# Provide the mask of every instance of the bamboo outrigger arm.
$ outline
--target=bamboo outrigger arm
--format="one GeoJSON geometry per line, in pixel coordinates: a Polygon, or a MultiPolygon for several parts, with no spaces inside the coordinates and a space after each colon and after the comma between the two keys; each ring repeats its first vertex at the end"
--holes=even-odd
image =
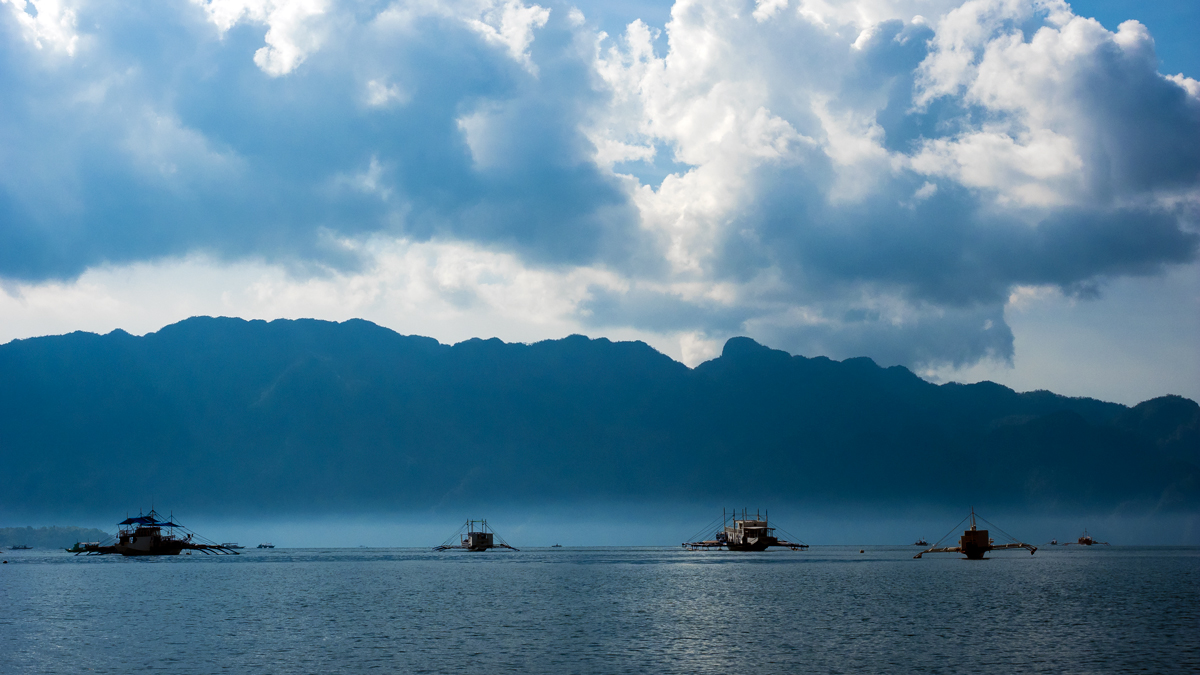
{"type": "Polygon", "coordinates": [[[931,548],[920,552],[915,555],[913,559],[920,559],[924,553],[944,553],[963,552],[960,547],[954,546],[956,547],[951,547],[931,548]]]}
{"type": "Polygon", "coordinates": [[[1037,547],[1033,545],[1019,542],[1016,543],[998,545],[993,545],[991,550],[1023,548],[1029,550],[1032,556],[1037,550],[1037,547]]]}
{"type": "MultiPolygon", "coordinates": [[[[1037,547],[1032,545],[1018,542],[1018,543],[1003,544],[997,545],[990,545],[987,550],[994,550],[1023,548],[1028,549],[1032,555],[1036,552],[1037,547]]],[[[920,559],[924,553],[943,553],[964,552],[962,548],[958,546],[950,547],[930,548],[915,555],[913,559],[920,559]]]]}
{"type": "Polygon", "coordinates": [[[186,550],[198,550],[208,555],[240,555],[238,552],[227,547],[218,545],[211,545],[190,543],[183,548],[186,550]]]}

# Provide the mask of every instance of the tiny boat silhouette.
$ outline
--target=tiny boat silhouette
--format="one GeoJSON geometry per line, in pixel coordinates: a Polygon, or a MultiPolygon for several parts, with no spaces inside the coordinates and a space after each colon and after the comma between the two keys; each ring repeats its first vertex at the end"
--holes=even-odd
{"type": "Polygon", "coordinates": [[[557,543],[551,546],[553,548],[561,548],[562,546],[563,545],[557,543]]]}
{"type": "Polygon", "coordinates": [[[114,543],[107,545],[103,542],[76,544],[76,555],[82,553],[89,555],[120,554],[126,556],[144,556],[177,555],[184,551],[200,551],[206,554],[228,554],[237,555],[236,551],[230,550],[223,545],[205,540],[181,525],[173,521],[173,517],[164,520],[153,508],[148,514],[126,519],[118,524],[118,532],[114,543]]]}
{"type": "Polygon", "coordinates": [[[1009,539],[1011,543],[997,544],[989,535],[989,531],[977,529],[976,521],[977,517],[972,507],[969,516],[955,526],[955,529],[965,521],[970,520],[970,526],[960,537],[958,546],[948,547],[941,547],[935,546],[915,555],[913,559],[919,559],[926,553],[951,552],[961,552],[968,560],[982,560],[986,553],[995,550],[1021,548],[1028,549],[1032,556],[1036,551],[1038,547],[1018,541],[997,528],[992,527],[1009,539]]]}
{"type": "Polygon", "coordinates": [[[488,525],[487,520],[468,520],[457,532],[440,545],[433,548],[434,551],[457,550],[464,550],[477,552],[489,550],[495,548],[503,548],[515,551],[520,551],[506,542],[488,525]]]}
{"type": "Polygon", "coordinates": [[[257,548],[262,549],[271,549],[275,548],[274,544],[267,542],[258,544],[257,548]]]}
{"type": "Polygon", "coordinates": [[[920,546],[929,546],[928,542],[922,537],[917,540],[913,545],[920,546]]]}
{"type": "Polygon", "coordinates": [[[713,539],[685,542],[681,545],[689,550],[725,549],[731,551],[763,551],[772,546],[786,547],[792,550],[808,549],[808,545],[802,542],[783,541],[774,535],[775,527],[769,527],[767,513],[750,515],[745,508],[740,517],[735,512],[729,517],[723,509],[720,529],[716,531],[713,539]]]}
{"type": "Polygon", "coordinates": [[[1090,536],[1086,528],[1076,542],[1067,542],[1062,545],[1067,546],[1074,544],[1086,546],[1099,545],[1111,545],[1107,542],[1103,542],[1097,541],[1090,536]]]}
{"type": "Polygon", "coordinates": [[[33,547],[23,544],[18,544],[10,546],[10,550],[31,550],[33,547]]]}
{"type": "Polygon", "coordinates": [[[243,549],[246,547],[242,546],[235,542],[227,542],[220,545],[223,547],[232,550],[243,549]]]}

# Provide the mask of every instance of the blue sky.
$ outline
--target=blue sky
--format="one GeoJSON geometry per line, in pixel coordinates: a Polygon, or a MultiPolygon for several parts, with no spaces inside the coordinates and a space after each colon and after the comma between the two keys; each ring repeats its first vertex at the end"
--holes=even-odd
{"type": "Polygon", "coordinates": [[[903,364],[936,381],[982,379],[1130,403],[1169,392],[1200,398],[1200,61],[1196,3],[1038,0],[728,0],[667,2],[227,0],[142,3],[84,0],[0,1],[0,340],[77,330],[147,332],[194,314],[367,320],[449,342],[478,336],[530,341],[573,333],[643,340],[690,365],[714,356],[727,337],[744,334],[793,353],[903,364]]]}

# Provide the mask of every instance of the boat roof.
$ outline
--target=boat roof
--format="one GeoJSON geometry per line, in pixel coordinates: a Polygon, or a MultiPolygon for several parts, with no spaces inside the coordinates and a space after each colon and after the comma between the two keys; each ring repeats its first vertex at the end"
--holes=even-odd
{"type": "Polygon", "coordinates": [[[160,515],[152,509],[148,514],[135,517],[128,518],[117,525],[134,525],[147,526],[170,527],[183,527],[169,519],[165,520],[160,520],[160,515]]]}
{"type": "Polygon", "coordinates": [[[117,524],[122,525],[129,525],[134,524],[146,526],[175,527],[181,527],[180,525],[169,521],[159,521],[153,518],[142,516],[141,517],[129,518],[117,524]]]}

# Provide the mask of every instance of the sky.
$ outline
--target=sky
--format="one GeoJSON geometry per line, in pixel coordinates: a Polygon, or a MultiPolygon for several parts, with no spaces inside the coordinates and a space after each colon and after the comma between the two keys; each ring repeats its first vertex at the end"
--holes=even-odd
{"type": "Polygon", "coordinates": [[[345,320],[359,316],[399,331],[454,342],[477,336],[527,342],[573,334],[642,340],[691,366],[716,356],[727,338],[740,334],[802,356],[870,357],[883,365],[904,365],[935,382],[983,380],[1131,404],[1169,392],[1200,400],[1200,15],[1197,3],[1109,0],[760,0],[660,1],[373,0],[0,0],[0,341],[81,330],[145,333],[194,315],[345,320]]]}

